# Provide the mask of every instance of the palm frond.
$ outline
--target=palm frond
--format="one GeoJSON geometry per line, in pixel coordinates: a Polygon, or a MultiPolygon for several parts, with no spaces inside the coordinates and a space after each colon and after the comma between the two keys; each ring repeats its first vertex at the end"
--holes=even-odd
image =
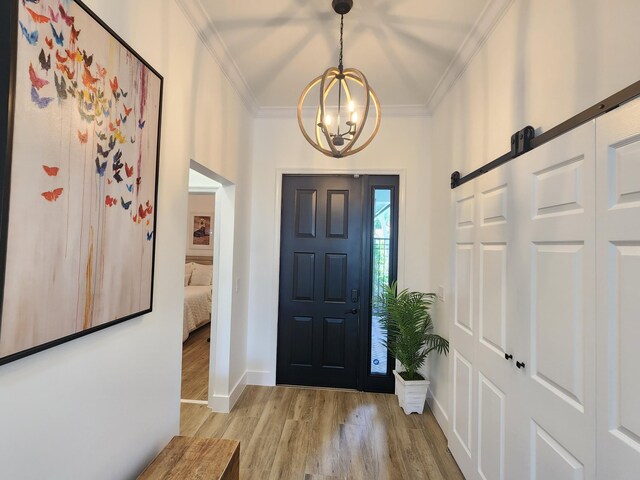
{"type": "Polygon", "coordinates": [[[407,288],[398,292],[397,283],[393,281],[391,285],[385,287],[380,297],[374,300],[374,310],[379,316],[380,325],[387,334],[386,340],[381,342],[403,366],[409,376],[413,377],[425,362],[428,354],[434,350],[440,354],[448,354],[449,341],[438,335],[433,333],[434,327],[429,311],[436,298],[434,293],[411,292],[407,288]]]}

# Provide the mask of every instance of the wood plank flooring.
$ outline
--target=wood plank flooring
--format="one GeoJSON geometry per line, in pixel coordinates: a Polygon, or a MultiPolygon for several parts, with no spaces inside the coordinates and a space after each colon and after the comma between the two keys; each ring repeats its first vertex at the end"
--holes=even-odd
{"type": "Polygon", "coordinates": [[[400,408],[394,395],[322,389],[248,386],[230,414],[212,413],[205,405],[181,404],[181,435],[216,438],[226,438],[240,441],[240,479],[301,480],[356,479],[377,480],[434,480],[465,479],[447,450],[446,439],[430,410],[426,409],[424,414],[406,416],[400,408]]]}
{"type": "Polygon", "coordinates": [[[210,343],[206,341],[210,334],[210,324],[206,324],[191,333],[187,339],[183,344],[181,398],[192,400],[207,400],[208,396],[210,343]]]}

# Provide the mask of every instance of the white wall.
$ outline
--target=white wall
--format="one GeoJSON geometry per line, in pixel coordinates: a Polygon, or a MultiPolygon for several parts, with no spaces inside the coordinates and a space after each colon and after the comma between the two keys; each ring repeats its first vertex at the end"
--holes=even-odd
{"type": "Polygon", "coordinates": [[[213,256],[213,231],[215,218],[214,214],[215,202],[215,194],[189,193],[188,200],[187,226],[186,230],[187,246],[187,255],[202,256],[213,256]],[[210,237],[210,243],[208,248],[195,248],[191,247],[191,240],[193,237],[194,227],[192,219],[194,215],[200,215],[202,214],[211,216],[211,228],[212,234],[210,237]]]}
{"type": "MultiPolygon", "coordinates": [[[[449,177],[452,171],[459,170],[463,175],[509,151],[511,134],[529,124],[535,127],[538,134],[640,79],[640,30],[637,24],[640,17],[640,2],[634,0],[515,0],[466,70],[434,112],[431,155],[434,160],[430,188],[433,208],[430,213],[431,222],[442,227],[430,229],[430,286],[443,285],[447,287],[447,303],[437,302],[436,318],[452,321],[451,258],[451,237],[449,227],[451,220],[449,177]]],[[[436,397],[446,413],[450,411],[448,361],[431,361],[432,386],[436,397]]],[[[440,415],[438,419],[447,431],[446,415],[440,415]]]]}
{"type": "MultiPolygon", "coordinates": [[[[247,280],[249,259],[248,242],[250,182],[251,117],[174,1],[140,0],[86,0],[87,4],[165,77],[162,138],[159,184],[155,289],[152,313],[0,367],[0,477],[26,479],[63,479],[76,478],[111,479],[135,477],[179,429],[180,370],[183,303],[183,277],[189,160],[194,159],[236,184],[236,244],[234,248],[234,276],[247,280]]],[[[247,289],[241,279],[238,293],[233,294],[234,323],[231,327],[233,370],[226,383],[234,386],[245,370],[247,289]]]]}
{"type": "Polygon", "coordinates": [[[298,128],[295,110],[286,118],[257,118],[254,127],[253,180],[253,201],[251,213],[251,261],[248,346],[248,383],[275,384],[279,266],[279,231],[281,174],[286,173],[389,173],[400,174],[399,284],[403,286],[424,291],[428,286],[428,240],[431,223],[428,214],[429,193],[425,185],[430,175],[429,148],[429,118],[422,116],[407,116],[403,118],[386,116],[384,106],[380,131],[371,144],[359,154],[342,159],[326,157],[315,150],[305,141],[298,128]]]}

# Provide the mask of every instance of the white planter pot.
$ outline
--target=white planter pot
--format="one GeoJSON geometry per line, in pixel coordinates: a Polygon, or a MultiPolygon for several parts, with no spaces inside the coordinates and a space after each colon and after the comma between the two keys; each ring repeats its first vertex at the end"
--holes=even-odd
{"type": "Polygon", "coordinates": [[[416,413],[422,414],[426,400],[427,392],[430,381],[428,380],[416,380],[410,381],[404,380],[400,374],[394,370],[393,373],[395,377],[395,392],[398,398],[400,407],[404,410],[405,414],[408,415],[415,412],[416,413]]]}

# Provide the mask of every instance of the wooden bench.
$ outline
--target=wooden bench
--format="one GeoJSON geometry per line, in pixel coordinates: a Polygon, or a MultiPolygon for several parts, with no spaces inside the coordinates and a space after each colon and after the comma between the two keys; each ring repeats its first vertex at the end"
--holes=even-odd
{"type": "Polygon", "coordinates": [[[239,480],[239,456],[240,446],[238,441],[222,439],[198,438],[179,436],[175,436],[138,478],[138,480],[178,480],[201,479],[224,480],[239,480]]]}

